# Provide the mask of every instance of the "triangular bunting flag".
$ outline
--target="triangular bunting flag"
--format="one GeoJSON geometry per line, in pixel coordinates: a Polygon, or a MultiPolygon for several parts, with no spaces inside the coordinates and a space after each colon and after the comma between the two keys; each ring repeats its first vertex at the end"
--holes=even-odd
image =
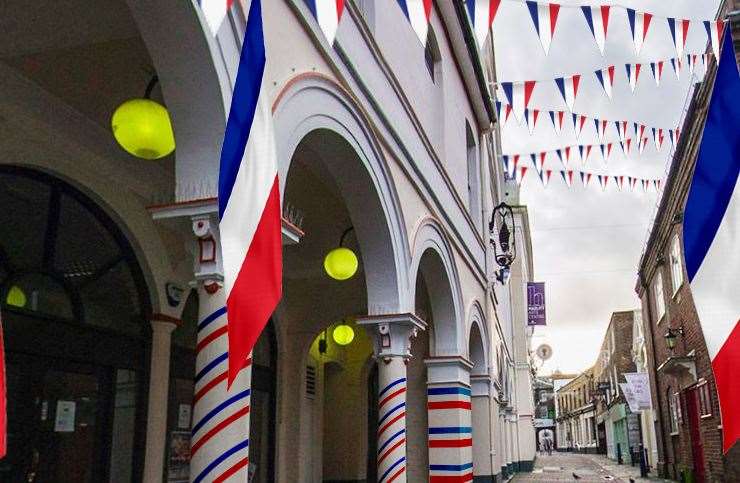
{"type": "Polygon", "coordinates": [[[549,111],[551,119],[556,135],[561,135],[563,127],[565,116],[564,111],[549,111]]]}
{"type": "Polygon", "coordinates": [[[686,43],[687,35],[690,22],[688,19],[667,18],[668,23],[671,36],[675,46],[677,54],[680,58],[682,56],[686,43]]]}
{"type": "Polygon", "coordinates": [[[648,141],[648,137],[643,137],[641,140],[640,144],[639,142],[639,154],[642,154],[646,146],[648,141]]]}
{"type": "Polygon", "coordinates": [[[609,66],[607,68],[595,71],[595,74],[604,91],[608,98],[612,99],[612,94],[614,78],[614,66],[609,66]]]}
{"type": "Polygon", "coordinates": [[[515,180],[517,184],[517,185],[521,186],[523,180],[525,176],[528,169],[526,166],[521,166],[516,172],[516,176],[515,180]]]}
{"type": "Polygon", "coordinates": [[[613,176],[614,181],[619,191],[622,191],[624,180],[624,176],[615,176],[617,175],[613,176]]]}
{"type": "Polygon", "coordinates": [[[483,49],[501,1],[502,0],[466,0],[469,15],[472,22],[474,31],[479,49],[483,49]]]}
{"type": "Polygon", "coordinates": [[[631,143],[632,139],[628,137],[625,141],[620,143],[624,154],[625,154],[625,156],[629,155],[631,151],[631,143]]]}
{"type": "Polygon", "coordinates": [[[601,54],[603,55],[609,20],[610,7],[605,5],[599,6],[583,6],[581,7],[589,28],[595,40],[601,54]]]}
{"type": "Polygon", "coordinates": [[[649,181],[647,180],[642,179],[641,181],[640,179],[643,189],[643,191],[647,191],[647,189],[649,185],[649,181]]]}
{"type": "Polygon", "coordinates": [[[609,176],[607,175],[597,175],[598,180],[600,185],[602,189],[602,191],[605,191],[608,184],[609,176]]]}
{"type": "Polygon", "coordinates": [[[532,135],[536,125],[539,115],[539,110],[535,109],[531,110],[529,109],[525,109],[525,121],[528,128],[529,134],[532,135]]]}
{"type": "Polygon", "coordinates": [[[579,151],[579,155],[581,159],[582,165],[586,163],[590,155],[592,147],[592,145],[579,145],[578,147],[579,151]]]}
{"type": "Polygon", "coordinates": [[[654,180],[653,179],[653,184],[657,193],[658,192],[660,191],[660,184],[661,184],[660,180],[656,180],[658,179],[654,180]]]}
{"type": "Polygon", "coordinates": [[[668,130],[669,134],[669,138],[673,147],[675,147],[677,143],[677,131],[673,129],[670,129],[668,130]]]}
{"type": "Polygon", "coordinates": [[[694,75],[694,69],[696,69],[696,54],[686,54],[686,64],[689,68],[689,75],[694,75]]]}
{"type": "Polygon", "coordinates": [[[546,159],[547,152],[543,151],[538,154],[533,153],[530,155],[534,166],[539,176],[543,171],[544,163],[546,159]]]}
{"type": "Polygon", "coordinates": [[[594,119],[594,123],[596,128],[597,135],[599,139],[599,140],[603,141],[605,136],[608,121],[604,120],[594,119]]]}
{"type": "Polygon", "coordinates": [[[643,124],[639,124],[639,129],[637,123],[635,123],[635,133],[638,139],[638,145],[641,139],[643,139],[646,128],[647,127],[643,124]]]}
{"type": "Polygon", "coordinates": [[[577,139],[582,132],[587,119],[586,116],[576,114],[572,114],[575,135],[577,139]]]}
{"type": "Polygon", "coordinates": [[[519,162],[520,155],[517,154],[513,155],[503,155],[502,158],[506,174],[509,179],[513,179],[519,162]]]}
{"type": "Polygon", "coordinates": [[[680,79],[680,72],[682,65],[682,63],[681,58],[671,58],[670,61],[677,79],[680,79]]]}
{"type": "Polygon", "coordinates": [[[344,0],[306,0],[307,6],[315,18],[328,42],[331,46],[333,44],[344,9],[344,0]]]}
{"type": "Polygon", "coordinates": [[[607,163],[609,159],[611,152],[613,143],[609,143],[605,144],[601,144],[600,147],[602,155],[602,157],[605,163],[607,163]]]}
{"type": "Polygon", "coordinates": [[[526,3],[536,31],[546,55],[548,55],[551,42],[555,31],[560,5],[552,3],[540,3],[535,1],[527,0],[526,3]]]}
{"type": "Polygon", "coordinates": [[[656,62],[651,62],[650,64],[653,76],[655,80],[656,84],[656,86],[660,86],[660,81],[662,76],[663,68],[664,61],[660,61],[656,62]]]}
{"type": "Polygon", "coordinates": [[[638,179],[633,177],[628,177],[628,182],[631,191],[634,191],[637,183],[638,179]]]}
{"type": "Polygon", "coordinates": [[[580,176],[582,183],[584,187],[588,187],[589,184],[592,176],[592,175],[593,174],[580,171],[580,176]]]}
{"type": "Polygon", "coordinates": [[[520,122],[522,121],[524,115],[525,109],[527,109],[534,89],[536,85],[536,81],[526,81],[522,82],[502,82],[500,85],[508,102],[512,107],[515,118],[520,122]]]}
{"type": "Polygon", "coordinates": [[[716,57],[719,56],[719,44],[723,34],[724,30],[724,20],[717,20],[713,21],[703,21],[708,38],[708,41],[711,45],[712,52],[716,57]]]}
{"type": "Polygon", "coordinates": [[[429,19],[431,14],[432,4],[432,0],[397,0],[404,14],[407,18],[418,37],[422,45],[426,46],[429,23],[429,19]]]}
{"type": "Polygon", "coordinates": [[[564,171],[560,171],[561,176],[563,180],[568,187],[572,187],[573,175],[573,170],[568,170],[564,171]]]}
{"type": "Polygon", "coordinates": [[[626,68],[627,76],[628,80],[632,93],[636,92],[635,91],[642,65],[643,64],[625,64],[626,68]]]}
{"type": "Polygon", "coordinates": [[[650,23],[653,15],[649,13],[639,12],[628,8],[627,11],[629,24],[633,39],[636,55],[639,55],[649,29],[650,23]]]}
{"type": "Polygon", "coordinates": [[[576,74],[568,77],[555,78],[556,85],[560,92],[570,112],[572,112],[579,88],[580,78],[580,74],[576,74]]]}
{"type": "Polygon", "coordinates": [[[624,142],[627,137],[627,133],[626,132],[628,121],[614,121],[618,134],[619,138],[621,142],[624,142]]]}
{"type": "Polygon", "coordinates": [[[559,159],[564,167],[567,168],[569,162],[570,152],[571,147],[569,146],[562,149],[558,149],[557,148],[556,153],[559,159]],[[562,155],[564,154],[565,156],[562,155]]]}
{"type": "Polygon", "coordinates": [[[512,107],[510,104],[506,104],[500,101],[496,101],[496,105],[497,113],[498,120],[501,126],[505,125],[512,112],[512,107]]]}
{"type": "Polygon", "coordinates": [[[657,152],[658,151],[660,151],[662,147],[664,138],[663,128],[652,128],[653,137],[657,152]]]}
{"type": "Polygon", "coordinates": [[[546,188],[549,183],[550,179],[552,175],[552,170],[547,169],[542,174],[541,172],[540,178],[542,182],[544,187],[546,188]]]}

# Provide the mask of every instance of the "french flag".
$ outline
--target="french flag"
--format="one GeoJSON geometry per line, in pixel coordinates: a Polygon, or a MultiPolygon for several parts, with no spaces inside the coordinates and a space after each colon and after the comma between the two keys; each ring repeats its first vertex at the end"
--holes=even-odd
{"type": "Polygon", "coordinates": [[[562,132],[564,124],[565,114],[563,111],[549,111],[550,116],[556,135],[560,135],[562,132]]]}
{"type": "Polygon", "coordinates": [[[667,18],[667,20],[672,39],[675,46],[678,57],[681,57],[685,48],[690,21],[686,19],[667,18]]]}
{"type": "Polygon", "coordinates": [[[603,158],[605,163],[608,163],[609,158],[612,150],[613,144],[614,143],[608,143],[606,144],[601,144],[600,147],[602,155],[603,158]]]}
{"type": "Polygon", "coordinates": [[[631,191],[634,192],[638,179],[634,177],[628,177],[628,183],[631,191]]]}
{"type": "Polygon", "coordinates": [[[427,37],[432,6],[432,0],[397,0],[400,7],[420,40],[422,45],[426,45],[427,37]]]}
{"type": "Polygon", "coordinates": [[[638,64],[625,64],[628,80],[632,93],[634,93],[636,88],[637,83],[639,79],[639,75],[641,70],[641,64],[637,63],[638,64]]]}
{"type": "Polygon", "coordinates": [[[635,49],[636,55],[639,55],[646,38],[652,18],[652,14],[643,12],[637,12],[633,9],[628,8],[627,11],[628,19],[635,49]]]}
{"type": "Polygon", "coordinates": [[[520,187],[526,174],[528,170],[529,169],[525,166],[520,166],[516,172],[515,175],[515,180],[517,185],[520,187]]]}
{"type": "Polygon", "coordinates": [[[579,173],[583,186],[587,188],[591,180],[593,174],[581,171],[579,173]]]}
{"type": "Polygon", "coordinates": [[[498,120],[501,126],[504,126],[508,120],[512,112],[512,108],[510,104],[505,104],[499,101],[496,101],[496,107],[498,116],[498,120]]]}
{"type": "Polygon", "coordinates": [[[618,134],[620,141],[624,142],[626,140],[627,128],[628,121],[614,121],[618,134]]]}
{"type": "Polygon", "coordinates": [[[694,74],[697,62],[697,54],[687,54],[687,64],[689,68],[689,72],[691,76],[694,74]]]}
{"type": "Polygon", "coordinates": [[[723,446],[725,454],[740,437],[740,385],[737,380],[740,369],[740,298],[737,293],[740,282],[740,191],[738,184],[740,165],[740,138],[737,134],[737,127],[740,123],[740,80],[735,60],[731,35],[725,31],[723,44],[713,92],[708,108],[707,117],[684,212],[683,237],[686,268],[694,302],[712,364],[721,411],[723,446]]]}
{"type": "Polygon", "coordinates": [[[226,16],[234,1],[235,0],[198,0],[198,3],[203,14],[205,20],[213,36],[215,36],[220,28],[226,16]]]}
{"type": "Polygon", "coordinates": [[[570,153],[571,148],[572,147],[568,146],[563,149],[558,149],[557,148],[556,153],[564,168],[567,168],[569,163],[570,153]]]}
{"type": "Polygon", "coordinates": [[[548,169],[543,172],[540,177],[544,187],[546,188],[548,185],[552,176],[552,170],[548,169]]]}
{"type": "Polygon", "coordinates": [[[614,79],[614,67],[613,65],[606,68],[595,71],[595,74],[599,82],[608,98],[610,99],[612,98],[612,94],[614,79]]]}
{"type": "Polygon", "coordinates": [[[560,171],[561,177],[562,177],[564,182],[568,187],[572,187],[573,177],[573,170],[568,170],[566,171],[560,171]]]}
{"type": "Polygon", "coordinates": [[[541,3],[531,0],[527,0],[526,3],[536,31],[546,55],[548,55],[552,39],[555,31],[560,5],[553,3],[541,3]]]}
{"type": "Polygon", "coordinates": [[[609,179],[609,175],[597,175],[597,178],[600,185],[602,189],[602,191],[605,191],[607,187],[609,179]]]}
{"type": "Polygon", "coordinates": [[[582,132],[586,122],[588,118],[586,116],[573,113],[572,116],[575,135],[577,139],[582,132]]]}
{"type": "Polygon", "coordinates": [[[569,110],[569,111],[573,112],[574,104],[578,94],[581,75],[579,73],[571,76],[556,78],[555,83],[569,110]]]}
{"type": "Polygon", "coordinates": [[[673,58],[669,60],[671,60],[671,64],[673,68],[676,78],[680,80],[680,71],[682,67],[682,62],[681,58],[673,58]]]}
{"type": "Polygon", "coordinates": [[[620,142],[623,152],[625,156],[629,155],[631,152],[631,147],[632,139],[628,137],[625,141],[621,142],[620,142]]]}
{"type": "Polygon", "coordinates": [[[579,145],[578,147],[579,151],[579,155],[581,159],[581,163],[585,165],[590,155],[593,146],[591,145],[579,145]]]}
{"type": "Polygon", "coordinates": [[[525,109],[525,119],[528,129],[530,135],[532,135],[536,125],[539,115],[540,111],[536,109],[531,110],[529,109],[525,109]]]}
{"type": "Polygon", "coordinates": [[[594,119],[594,123],[598,138],[602,141],[604,140],[606,134],[606,130],[608,125],[608,121],[604,120],[594,119]]]}
{"type": "Polygon", "coordinates": [[[500,83],[502,89],[507,101],[512,107],[515,118],[520,122],[523,118],[525,110],[527,109],[533,92],[536,85],[536,81],[526,81],[522,82],[504,82],[500,83]]]}
{"type": "Polygon", "coordinates": [[[622,191],[624,184],[624,175],[616,176],[617,175],[613,176],[614,181],[619,191],[622,191]]]}
{"type": "Polygon", "coordinates": [[[541,176],[543,171],[544,164],[546,160],[547,152],[541,152],[538,154],[533,153],[529,156],[531,156],[532,162],[539,176],[541,176]]]}
{"type": "Polygon", "coordinates": [[[221,154],[218,195],[221,239],[228,324],[228,386],[247,363],[248,356],[282,295],[281,217],[277,158],[270,102],[263,87],[266,59],[260,0],[252,0],[221,154]]]}
{"type": "Polygon", "coordinates": [[[711,44],[712,51],[717,58],[720,55],[718,50],[720,41],[722,40],[722,34],[724,30],[724,20],[717,20],[715,21],[703,21],[708,38],[708,42],[711,44]]]}
{"type": "Polygon", "coordinates": [[[509,179],[513,179],[519,162],[520,155],[516,154],[514,155],[502,155],[502,161],[504,165],[505,173],[509,179]]]}
{"type": "Polygon", "coordinates": [[[664,139],[664,135],[663,130],[662,128],[652,128],[652,130],[653,138],[656,149],[656,151],[660,151],[662,147],[664,139]]]}
{"type": "Polygon", "coordinates": [[[656,83],[656,86],[660,87],[660,81],[662,77],[664,61],[659,61],[655,62],[650,63],[652,73],[656,83]]]}
{"type": "Polygon", "coordinates": [[[304,0],[313,15],[316,19],[329,44],[333,44],[341,17],[344,10],[344,0],[304,0]]]}
{"type": "Polygon", "coordinates": [[[599,6],[582,6],[581,8],[589,28],[595,40],[601,54],[603,55],[608,28],[610,11],[610,6],[603,5],[599,6]]]}
{"type": "Polygon", "coordinates": [[[501,0],[466,0],[469,15],[472,21],[474,31],[479,49],[482,49],[486,41],[493,22],[500,4],[501,0]]]}

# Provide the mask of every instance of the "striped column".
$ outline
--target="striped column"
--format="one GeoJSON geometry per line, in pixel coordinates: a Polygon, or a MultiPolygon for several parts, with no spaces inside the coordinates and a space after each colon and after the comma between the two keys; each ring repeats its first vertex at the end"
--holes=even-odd
{"type": "Polygon", "coordinates": [[[192,427],[190,481],[194,483],[205,482],[248,482],[249,422],[251,384],[251,359],[246,360],[246,365],[227,391],[228,345],[224,290],[213,283],[209,285],[199,282],[199,321],[198,328],[194,403],[192,427]]]}
{"type": "Polygon", "coordinates": [[[365,327],[373,337],[374,351],[378,364],[379,391],[378,396],[378,448],[377,459],[379,483],[406,483],[406,402],[407,380],[406,363],[411,356],[410,341],[420,330],[425,330],[426,323],[413,314],[393,314],[390,315],[369,316],[358,318],[357,323],[365,327]]]}
{"type": "Polygon", "coordinates": [[[429,478],[430,483],[461,483],[473,480],[472,428],[471,415],[471,391],[469,383],[469,371],[472,365],[462,357],[431,358],[426,360],[428,375],[427,404],[428,414],[429,478]]]}

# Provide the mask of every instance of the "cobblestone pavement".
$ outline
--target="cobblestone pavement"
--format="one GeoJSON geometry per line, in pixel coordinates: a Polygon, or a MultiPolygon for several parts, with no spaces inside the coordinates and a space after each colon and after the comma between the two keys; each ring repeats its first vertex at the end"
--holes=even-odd
{"type": "Polygon", "coordinates": [[[539,454],[536,459],[534,470],[530,473],[519,473],[510,481],[514,482],[535,481],[549,482],[564,481],[577,481],[581,483],[588,483],[610,481],[617,483],[644,482],[649,481],[654,482],[669,481],[655,478],[639,478],[639,467],[633,467],[629,465],[618,465],[614,462],[601,455],[592,455],[568,453],[554,453],[550,456],[539,454]]]}

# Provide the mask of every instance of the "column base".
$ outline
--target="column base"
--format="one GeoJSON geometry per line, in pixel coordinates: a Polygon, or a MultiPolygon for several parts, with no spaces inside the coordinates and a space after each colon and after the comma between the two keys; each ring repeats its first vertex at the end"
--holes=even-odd
{"type": "Polygon", "coordinates": [[[496,483],[502,480],[498,479],[497,480],[497,475],[477,475],[479,476],[474,476],[473,481],[473,483],[496,483]]]}
{"type": "Polygon", "coordinates": [[[526,460],[524,461],[520,461],[516,463],[518,472],[531,472],[534,468],[534,460],[526,460]]]}

